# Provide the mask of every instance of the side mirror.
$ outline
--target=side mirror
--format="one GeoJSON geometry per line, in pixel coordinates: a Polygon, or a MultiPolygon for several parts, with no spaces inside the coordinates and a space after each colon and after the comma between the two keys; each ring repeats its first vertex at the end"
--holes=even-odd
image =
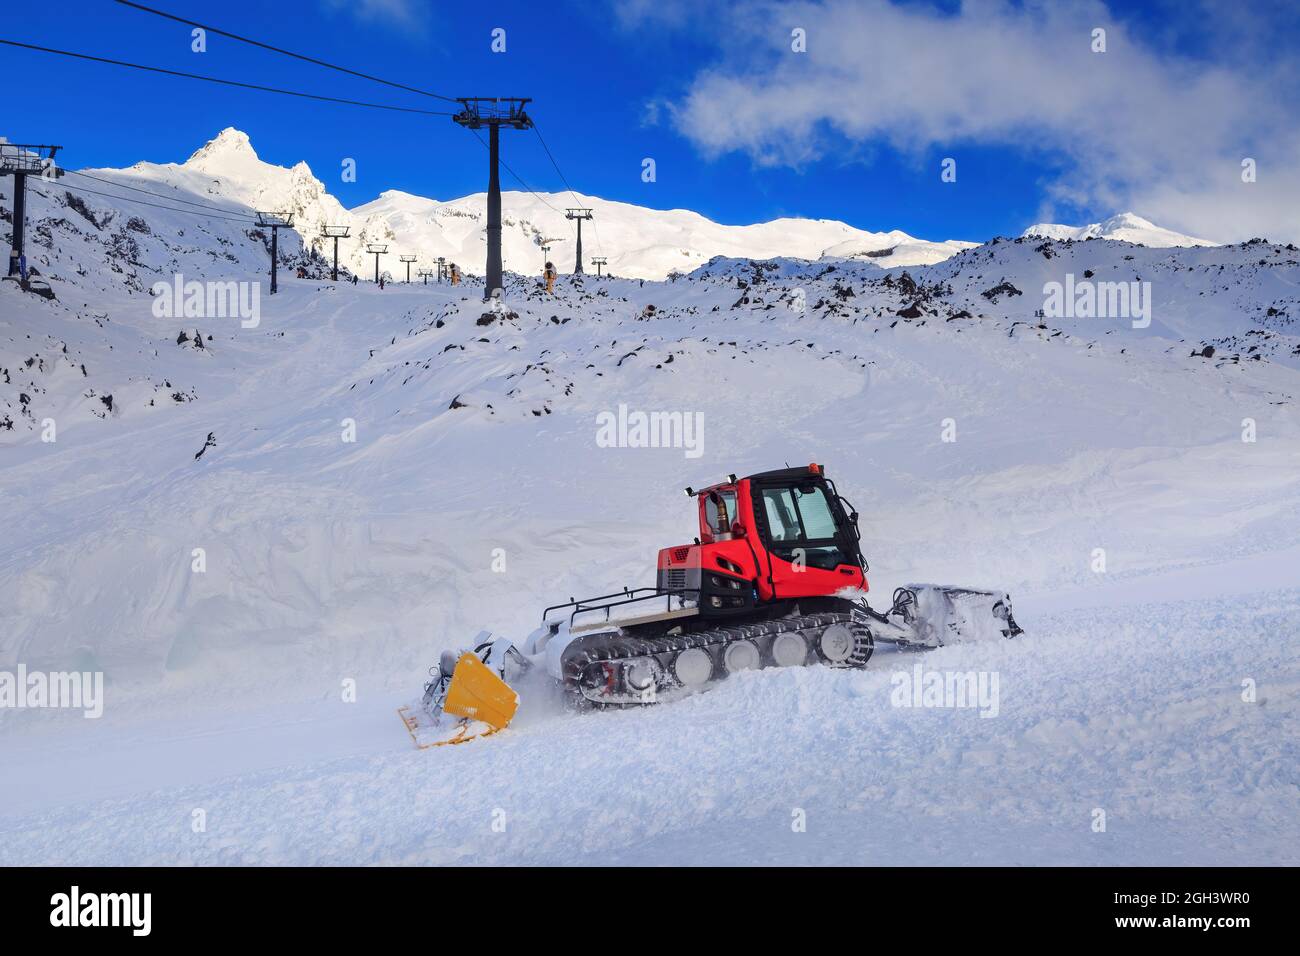
{"type": "Polygon", "coordinates": [[[745,537],[747,533],[747,530],[744,525],[739,522],[734,522],[731,528],[731,532],[734,537],[741,538],[745,537]]]}

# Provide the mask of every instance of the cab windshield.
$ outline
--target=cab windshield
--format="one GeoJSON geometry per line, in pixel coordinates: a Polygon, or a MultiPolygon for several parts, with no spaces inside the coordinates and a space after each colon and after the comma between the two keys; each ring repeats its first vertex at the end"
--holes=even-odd
{"type": "Polygon", "coordinates": [[[802,486],[771,487],[760,490],[773,552],[786,560],[797,561],[801,556],[805,564],[815,567],[833,570],[837,565],[854,563],[839,546],[834,507],[823,486],[816,484],[802,486]]]}

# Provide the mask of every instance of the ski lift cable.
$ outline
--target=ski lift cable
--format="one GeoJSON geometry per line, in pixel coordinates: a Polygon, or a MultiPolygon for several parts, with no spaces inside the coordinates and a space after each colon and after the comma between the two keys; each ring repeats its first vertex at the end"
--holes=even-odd
{"type": "Polygon", "coordinates": [[[579,199],[576,193],[569,184],[541,134],[539,129],[534,119],[532,127],[538,138],[543,148],[565,187],[573,197],[576,204],[580,205],[579,199]]]}
{"type": "Polygon", "coordinates": [[[130,202],[203,218],[215,219],[252,224],[257,224],[257,220],[250,218],[239,218],[228,216],[221,216],[195,210],[174,207],[131,197],[115,195],[86,187],[72,185],[65,182],[59,184],[58,189],[69,189],[120,201],[130,202]]]}
{"type": "Polygon", "coordinates": [[[238,209],[214,205],[198,201],[192,201],[169,195],[91,175],[80,171],[62,168],[62,172],[67,173],[98,182],[117,188],[129,190],[173,202],[221,212],[243,215],[242,211],[238,209]]]}
{"type": "MultiPolygon", "coordinates": [[[[449,102],[460,103],[459,99],[392,81],[328,62],[321,59],[297,53],[248,37],[182,17],[130,0],[115,0],[119,4],[143,12],[201,29],[263,49],[291,57],[320,66],[410,92],[416,93],[449,102]]],[[[577,195],[568,183],[540,133],[534,123],[533,127],[547,154],[564,184],[577,202],[577,195]]],[[[501,163],[526,190],[554,212],[560,212],[530,187],[502,160],[501,163]]],[[[593,225],[597,246],[603,251],[598,228],[593,225]]],[[[456,115],[451,112],[438,115],[456,115]]],[[[487,147],[480,137],[480,143],[487,147]]]]}
{"type": "Polygon", "coordinates": [[[65,182],[59,184],[58,189],[68,189],[125,202],[130,202],[174,212],[191,215],[198,217],[257,225],[257,221],[253,219],[214,215],[194,210],[174,207],[135,198],[115,195],[86,187],[72,185],[65,182]]]}
{"type": "Polygon", "coordinates": [[[455,98],[388,80],[344,67],[316,58],[297,53],[250,38],[162,11],[130,0],[115,0],[121,5],[191,26],[254,46],[347,74],[383,84],[395,88],[454,103],[460,102],[455,98]]]}
{"type": "MultiPolygon", "coordinates": [[[[558,215],[562,215],[561,211],[554,206],[532,188],[503,160],[498,158],[499,163],[514,177],[525,190],[558,215]]],[[[470,129],[470,130],[485,149],[490,149],[476,130],[470,129]]],[[[572,233],[573,229],[571,222],[569,228],[572,233]]]]}
{"type": "MultiPolygon", "coordinates": [[[[547,145],[534,119],[532,126],[543,148],[565,187],[573,197],[577,207],[583,205],[577,194],[569,184],[553,154],[547,145]]],[[[602,258],[604,257],[603,246],[600,239],[599,231],[594,217],[589,220],[592,224],[597,246],[602,258]]]]}
{"type": "Polygon", "coordinates": [[[392,111],[427,115],[452,116],[457,115],[449,111],[433,111],[395,105],[367,102],[285,89],[192,73],[139,64],[70,51],[62,50],[0,38],[0,44],[19,48],[48,53],[112,65],[243,88],[321,101],[392,111]]]}

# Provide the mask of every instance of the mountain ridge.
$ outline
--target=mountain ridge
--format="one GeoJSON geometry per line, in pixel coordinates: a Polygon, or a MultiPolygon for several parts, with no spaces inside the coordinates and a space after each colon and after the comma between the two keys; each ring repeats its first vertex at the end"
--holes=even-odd
{"type": "MultiPolygon", "coordinates": [[[[605,256],[609,273],[651,281],[689,272],[718,256],[745,258],[859,259],[885,267],[933,265],[980,243],[961,240],[926,240],[896,229],[874,233],[837,220],[788,217],[744,225],[724,225],[688,208],[663,210],[578,193],[531,193],[503,190],[503,262],[507,270],[535,275],[549,259],[563,272],[573,271],[577,232],[562,211],[575,202],[593,207],[596,216],[583,232],[584,271],[592,271],[591,256],[605,256]]],[[[429,268],[437,257],[457,262],[466,273],[478,272],[483,254],[485,192],[442,201],[397,189],[384,190],[376,198],[349,208],[332,195],[304,161],[287,168],[260,159],[247,133],[228,126],[179,164],[137,163],[124,170],[103,169],[98,172],[148,179],[258,209],[290,213],[305,246],[323,255],[333,249],[320,235],[324,225],[349,225],[352,234],[340,247],[340,263],[362,275],[373,274],[374,258],[364,251],[369,243],[388,244],[388,261],[381,260],[380,269],[397,276],[397,253],[420,255],[416,268],[429,268]]],[[[1086,238],[1080,233],[1090,228],[1041,224],[1026,231],[1050,228],[1054,238],[1086,238]]],[[[1131,217],[1158,238],[1178,235],[1126,213],[1105,222],[1131,217]]],[[[1183,236],[1185,243],[1155,241],[1150,245],[1209,244],[1183,236]]],[[[1106,237],[1131,239],[1127,234],[1106,237]]]]}
{"type": "Polygon", "coordinates": [[[1048,238],[1060,240],[1110,239],[1129,242],[1155,248],[1206,246],[1220,245],[1212,241],[1194,237],[1163,228],[1132,212],[1123,212],[1101,221],[1078,227],[1052,223],[1038,223],[1027,228],[1022,234],[1023,238],[1048,238]]]}

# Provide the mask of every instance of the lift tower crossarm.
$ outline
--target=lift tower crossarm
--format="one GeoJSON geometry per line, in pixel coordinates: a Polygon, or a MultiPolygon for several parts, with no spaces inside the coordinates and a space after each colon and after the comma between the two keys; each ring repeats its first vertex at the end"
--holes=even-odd
{"type": "Polygon", "coordinates": [[[0,175],[11,175],[15,173],[22,173],[40,175],[63,176],[63,171],[55,166],[54,161],[57,152],[63,147],[54,145],[20,144],[0,141],[0,175]]]}

